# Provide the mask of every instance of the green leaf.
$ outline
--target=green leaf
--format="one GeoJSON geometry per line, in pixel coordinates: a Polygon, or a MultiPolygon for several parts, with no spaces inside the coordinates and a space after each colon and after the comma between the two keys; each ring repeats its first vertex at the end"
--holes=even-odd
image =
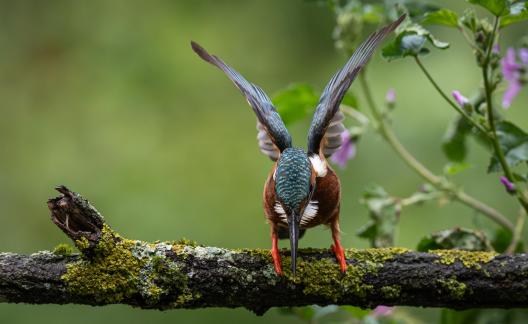
{"type": "Polygon", "coordinates": [[[512,232],[507,230],[503,228],[499,228],[495,231],[494,236],[492,241],[492,245],[495,251],[501,253],[505,251],[509,245],[512,239],[512,232]]]}
{"type": "Polygon", "coordinates": [[[284,90],[280,91],[274,96],[272,100],[285,124],[289,125],[295,122],[299,121],[312,114],[319,100],[319,96],[311,86],[306,84],[294,84],[284,90]]]}
{"type": "Polygon", "coordinates": [[[435,241],[433,237],[429,235],[430,236],[423,237],[419,242],[417,246],[417,251],[422,252],[426,252],[430,250],[434,250],[437,249],[438,245],[435,241]]]}
{"type": "Polygon", "coordinates": [[[471,129],[471,127],[467,121],[462,117],[458,117],[452,122],[451,122],[447,129],[442,142],[442,149],[449,161],[456,162],[463,162],[467,154],[466,139],[471,129]]]}
{"type": "Polygon", "coordinates": [[[423,18],[423,16],[430,12],[436,11],[441,8],[437,5],[433,4],[432,2],[420,0],[399,0],[398,2],[403,4],[403,6],[407,9],[409,16],[415,20],[419,20],[423,18]]]}
{"type": "Polygon", "coordinates": [[[509,10],[508,1],[506,0],[467,0],[471,3],[485,8],[490,12],[496,16],[502,16],[508,14],[509,10]]]}
{"type": "MultiPolygon", "coordinates": [[[[501,121],[496,126],[498,140],[501,148],[505,156],[506,163],[511,167],[516,166],[519,162],[528,161],[528,134],[511,122],[501,121]]],[[[488,172],[497,172],[501,170],[501,166],[497,157],[493,155],[488,168],[488,172]]]]}
{"type": "MultiPolygon", "coordinates": [[[[508,247],[509,246],[512,239],[512,232],[507,230],[503,228],[498,228],[495,232],[492,239],[491,243],[495,251],[499,253],[503,253],[508,247]]],[[[521,242],[519,242],[516,247],[514,252],[520,252],[524,251],[524,244],[521,242]]]]}
{"type": "Polygon", "coordinates": [[[527,182],[528,180],[528,174],[521,174],[514,172],[512,172],[513,177],[515,181],[522,182],[527,182]]]}
{"type": "Polygon", "coordinates": [[[385,247],[394,245],[394,238],[397,224],[398,224],[401,207],[399,199],[389,196],[383,188],[376,185],[374,185],[367,188],[363,195],[362,203],[368,207],[370,219],[368,223],[360,228],[357,233],[360,237],[368,239],[373,247],[385,247]]]}
{"type": "Polygon", "coordinates": [[[417,55],[421,52],[425,43],[426,39],[424,36],[413,34],[406,34],[401,38],[401,42],[400,47],[404,54],[417,55]]]}
{"type": "Polygon", "coordinates": [[[407,23],[404,27],[399,28],[400,32],[396,38],[382,49],[382,56],[388,60],[392,60],[409,56],[414,56],[429,54],[429,49],[425,48],[426,41],[438,49],[445,49],[449,47],[449,43],[443,42],[434,37],[428,30],[417,24],[407,23]]]}
{"type": "Polygon", "coordinates": [[[528,9],[528,1],[524,0],[518,0],[511,4],[509,10],[509,14],[514,15],[515,15],[519,14],[528,9]]]}
{"type": "Polygon", "coordinates": [[[382,56],[389,61],[409,56],[413,56],[424,55],[430,52],[428,49],[422,47],[425,43],[425,37],[413,34],[409,35],[405,33],[401,33],[391,42],[385,46],[382,50],[382,56]]]}
{"type": "Polygon", "coordinates": [[[362,238],[369,239],[374,239],[376,238],[377,230],[377,226],[375,222],[371,220],[366,224],[360,227],[357,231],[357,235],[362,238]]]}
{"type": "Polygon", "coordinates": [[[462,162],[463,163],[458,163],[454,162],[456,163],[448,163],[444,166],[444,170],[443,171],[445,175],[452,176],[471,168],[472,165],[468,163],[462,162]]]}
{"type": "Polygon", "coordinates": [[[500,23],[501,28],[523,21],[528,20],[528,2],[524,1],[520,1],[511,5],[509,13],[501,18],[500,23]]]}
{"type": "Polygon", "coordinates": [[[493,250],[490,242],[482,231],[460,228],[454,228],[436,232],[425,237],[420,241],[417,247],[417,251],[425,252],[429,250],[440,249],[459,249],[471,251],[489,251],[493,250]]]}
{"type": "Polygon", "coordinates": [[[449,43],[441,41],[434,37],[430,31],[426,29],[422,26],[418,24],[411,24],[405,28],[406,33],[407,32],[413,32],[417,34],[418,35],[425,36],[430,42],[433,46],[439,49],[445,49],[449,47],[449,43]]]}
{"type": "Polygon", "coordinates": [[[433,24],[442,25],[450,27],[458,27],[458,15],[454,12],[448,9],[439,9],[441,10],[426,13],[422,22],[424,24],[433,24]]]}

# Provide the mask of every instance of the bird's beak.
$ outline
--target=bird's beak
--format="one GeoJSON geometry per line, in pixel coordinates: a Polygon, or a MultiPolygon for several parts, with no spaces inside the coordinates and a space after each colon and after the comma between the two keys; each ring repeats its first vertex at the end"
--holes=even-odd
{"type": "Polygon", "coordinates": [[[288,221],[289,227],[290,246],[291,250],[291,266],[293,277],[295,277],[296,271],[296,261],[298,245],[299,235],[299,216],[298,218],[295,212],[293,212],[288,221]]]}

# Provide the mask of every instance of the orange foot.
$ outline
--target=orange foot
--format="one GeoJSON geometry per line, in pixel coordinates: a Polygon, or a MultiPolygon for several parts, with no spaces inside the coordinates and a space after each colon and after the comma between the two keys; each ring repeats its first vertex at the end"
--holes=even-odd
{"type": "Polygon", "coordinates": [[[282,276],[283,272],[282,271],[281,258],[279,253],[278,244],[278,236],[275,230],[273,230],[272,233],[272,247],[271,252],[273,260],[275,270],[277,275],[282,276]]]}
{"type": "Polygon", "coordinates": [[[336,242],[336,245],[332,245],[331,248],[333,251],[340,266],[340,269],[342,273],[345,273],[347,268],[346,259],[345,260],[344,250],[339,242],[336,242]]]}
{"type": "Polygon", "coordinates": [[[275,270],[277,275],[282,276],[283,272],[282,271],[281,258],[278,249],[274,248],[273,247],[271,252],[273,260],[275,270]]]}

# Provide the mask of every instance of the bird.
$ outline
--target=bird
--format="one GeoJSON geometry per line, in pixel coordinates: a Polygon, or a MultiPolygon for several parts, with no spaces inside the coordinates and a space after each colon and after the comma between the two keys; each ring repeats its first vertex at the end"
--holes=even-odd
{"type": "Polygon", "coordinates": [[[223,71],[241,92],[253,110],[257,118],[257,138],[260,150],[274,162],[264,186],[263,199],[264,212],[271,229],[272,248],[271,253],[276,274],[283,275],[282,265],[277,240],[290,238],[291,270],[294,277],[296,272],[298,242],[307,229],[320,225],[327,225],[331,230],[333,242],[331,247],[341,272],[346,273],[347,265],[341,240],[339,223],[341,187],[339,178],[329,164],[326,159],[339,149],[342,143],[341,133],[346,129],[343,124],[344,116],[339,108],[345,94],[360,71],[368,62],[377,47],[387,35],[393,31],[405,18],[405,13],[396,20],[375,32],[359,45],[344,66],[334,74],[324,89],[316,107],[307,137],[307,150],[293,146],[292,139],[283,121],[270,99],[260,87],[248,81],[240,74],[218,57],[210,54],[196,42],[191,41],[191,47],[199,57],[223,71]]]}

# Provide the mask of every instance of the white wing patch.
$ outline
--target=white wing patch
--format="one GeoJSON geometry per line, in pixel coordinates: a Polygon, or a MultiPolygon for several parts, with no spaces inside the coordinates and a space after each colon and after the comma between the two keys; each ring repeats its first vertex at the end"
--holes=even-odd
{"type": "MultiPolygon", "coordinates": [[[[306,207],[300,221],[300,225],[303,226],[307,225],[313,218],[317,216],[318,210],[318,201],[311,200],[306,207]]],[[[288,219],[285,211],[281,204],[278,202],[275,203],[274,209],[283,223],[288,224],[288,219]]]]}
{"type": "Polygon", "coordinates": [[[285,214],[285,212],[282,206],[279,202],[276,202],[275,206],[274,207],[275,211],[279,214],[285,214]]]}
{"type": "Polygon", "coordinates": [[[280,218],[283,223],[288,224],[288,221],[286,213],[284,210],[284,209],[280,203],[278,202],[277,201],[274,207],[275,212],[279,215],[280,218]]]}
{"type": "Polygon", "coordinates": [[[317,177],[322,177],[326,176],[327,172],[327,168],[326,161],[322,160],[319,155],[313,154],[315,155],[310,156],[309,158],[313,167],[316,172],[317,177]]]}
{"type": "Polygon", "coordinates": [[[311,200],[308,205],[307,205],[301,218],[300,223],[302,225],[306,225],[317,215],[318,209],[318,201],[311,200]]]}

